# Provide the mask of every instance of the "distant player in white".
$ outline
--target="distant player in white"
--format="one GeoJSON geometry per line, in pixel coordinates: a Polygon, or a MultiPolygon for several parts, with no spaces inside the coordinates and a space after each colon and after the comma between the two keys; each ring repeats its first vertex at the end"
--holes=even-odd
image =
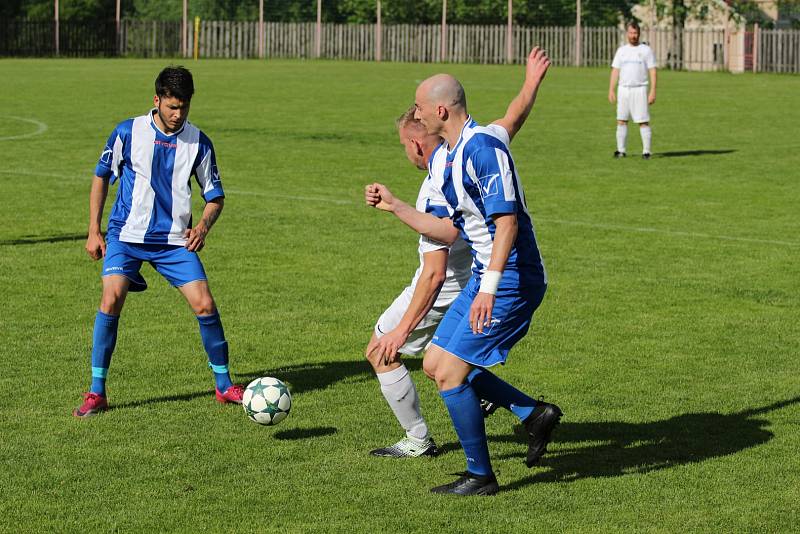
{"type": "Polygon", "coordinates": [[[617,158],[626,157],[627,122],[631,119],[639,125],[643,148],[643,159],[650,159],[652,134],[649,122],[650,121],[648,105],[655,104],[657,79],[655,55],[648,45],[639,43],[640,29],[636,22],[629,22],[626,27],[628,44],[622,46],[617,50],[612,63],[608,97],[610,102],[617,104],[617,149],[613,155],[617,158]],[[648,73],[650,79],[648,92],[648,73]],[[619,88],[615,94],[617,83],[619,88]]]}
{"type": "MultiPolygon", "coordinates": [[[[393,445],[371,451],[374,456],[400,457],[435,456],[438,451],[420,410],[419,397],[408,370],[400,359],[401,355],[414,355],[422,353],[430,343],[445,313],[470,279],[473,259],[469,246],[459,237],[451,246],[420,235],[419,244],[420,265],[411,282],[377,321],[365,355],[375,371],[383,394],[407,436],[393,445]]],[[[436,183],[429,172],[421,186],[415,208],[395,198],[387,187],[378,183],[366,185],[365,192],[367,204],[392,213],[411,227],[440,224],[450,216],[441,192],[441,175],[436,183]]],[[[413,117],[417,107],[413,106],[397,120],[400,139],[405,148],[408,159],[419,169],[426,170],[432,155],[442,143],[440,136],[428,134],[420,122],[413,117]]],[[[504,117],[494,123],[503,126],[511,139],[523,125],[533,105],[541,78],[534,75],[536,63],[542,61],[543,53],[536,48],[529,55],[525,81],[522,90],[509,106],[504,117]]]]}

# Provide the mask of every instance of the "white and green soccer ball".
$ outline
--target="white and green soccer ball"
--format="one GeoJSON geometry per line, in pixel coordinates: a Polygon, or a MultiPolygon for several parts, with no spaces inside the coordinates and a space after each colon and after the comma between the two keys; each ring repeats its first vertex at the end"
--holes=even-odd
{"type": "Polygon", "coordinates": [[[244,392],[242,405],[248,417],[254,422],[265,425],[276,425],[285,419],[288,415],[292,404],[291,395],[287,387],[282,381],[272,377],[263,377],[256,379],[249,383],[244,392]]]}

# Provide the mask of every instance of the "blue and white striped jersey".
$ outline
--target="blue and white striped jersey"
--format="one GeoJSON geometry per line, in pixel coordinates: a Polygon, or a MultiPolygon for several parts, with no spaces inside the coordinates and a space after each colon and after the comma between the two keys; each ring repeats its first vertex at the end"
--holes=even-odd
{"type": "Polygon", "coordinates": [[[149,114],[124,121],[117,126],[110,136],[95,170],[96,175],[113,183],[119,178],[117,197],[109,217],[107,234],[124,242],[182,245],[186,243],[183,232],[192,225],[191,202],[191,176],[195,175],[205,202],[224,196],[212,143],[198,128],[186,121],[181,130],[172,135],[166,135],[157,127],[153,119],[154,108],[149,114]]]}
{"type": "Polygon", "coordinates": [[[517,273],[521,281],[529,283],[547,283],[546,273],[537,244],[532,219],[527,209],[524,193],[508,145],[510,141],[507,131],[499,125],[480,126],[470,117],[466,121],[457,144],[450,150],[443,144],[434,153],[429,164],[429,170],[432,176],[442,177],[442,198],[437,202],[446,208],[464,240],[471,247],[473,258],[473,272],[479,275],[485,271],[490,263],[495,229],[492,215],[515,213],[518,221],[518,234],[506,264],[506,272],[517,273]]]}

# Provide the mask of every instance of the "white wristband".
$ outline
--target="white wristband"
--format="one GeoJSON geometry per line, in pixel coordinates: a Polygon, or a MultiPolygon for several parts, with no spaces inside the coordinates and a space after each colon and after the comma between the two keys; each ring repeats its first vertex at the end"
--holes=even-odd
{"type": "Polygon", "coordinates": [[[484,293],[495,295],[497,291],[502,274],[502,271],[488,271],[488,270],[483,273],[480,286],[479,292],[484,293]]]}

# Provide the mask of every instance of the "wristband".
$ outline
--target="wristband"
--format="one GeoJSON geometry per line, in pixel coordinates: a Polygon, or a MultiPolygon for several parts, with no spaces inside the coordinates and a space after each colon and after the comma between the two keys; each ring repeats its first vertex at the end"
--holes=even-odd
{"type": "Polygon", "coordinates": [[[479,292],[484,293],[495,295],[497,291],[502,274],[502,271],[488,271],[488,270],[483,273],[480,286],[479,292]]]}

